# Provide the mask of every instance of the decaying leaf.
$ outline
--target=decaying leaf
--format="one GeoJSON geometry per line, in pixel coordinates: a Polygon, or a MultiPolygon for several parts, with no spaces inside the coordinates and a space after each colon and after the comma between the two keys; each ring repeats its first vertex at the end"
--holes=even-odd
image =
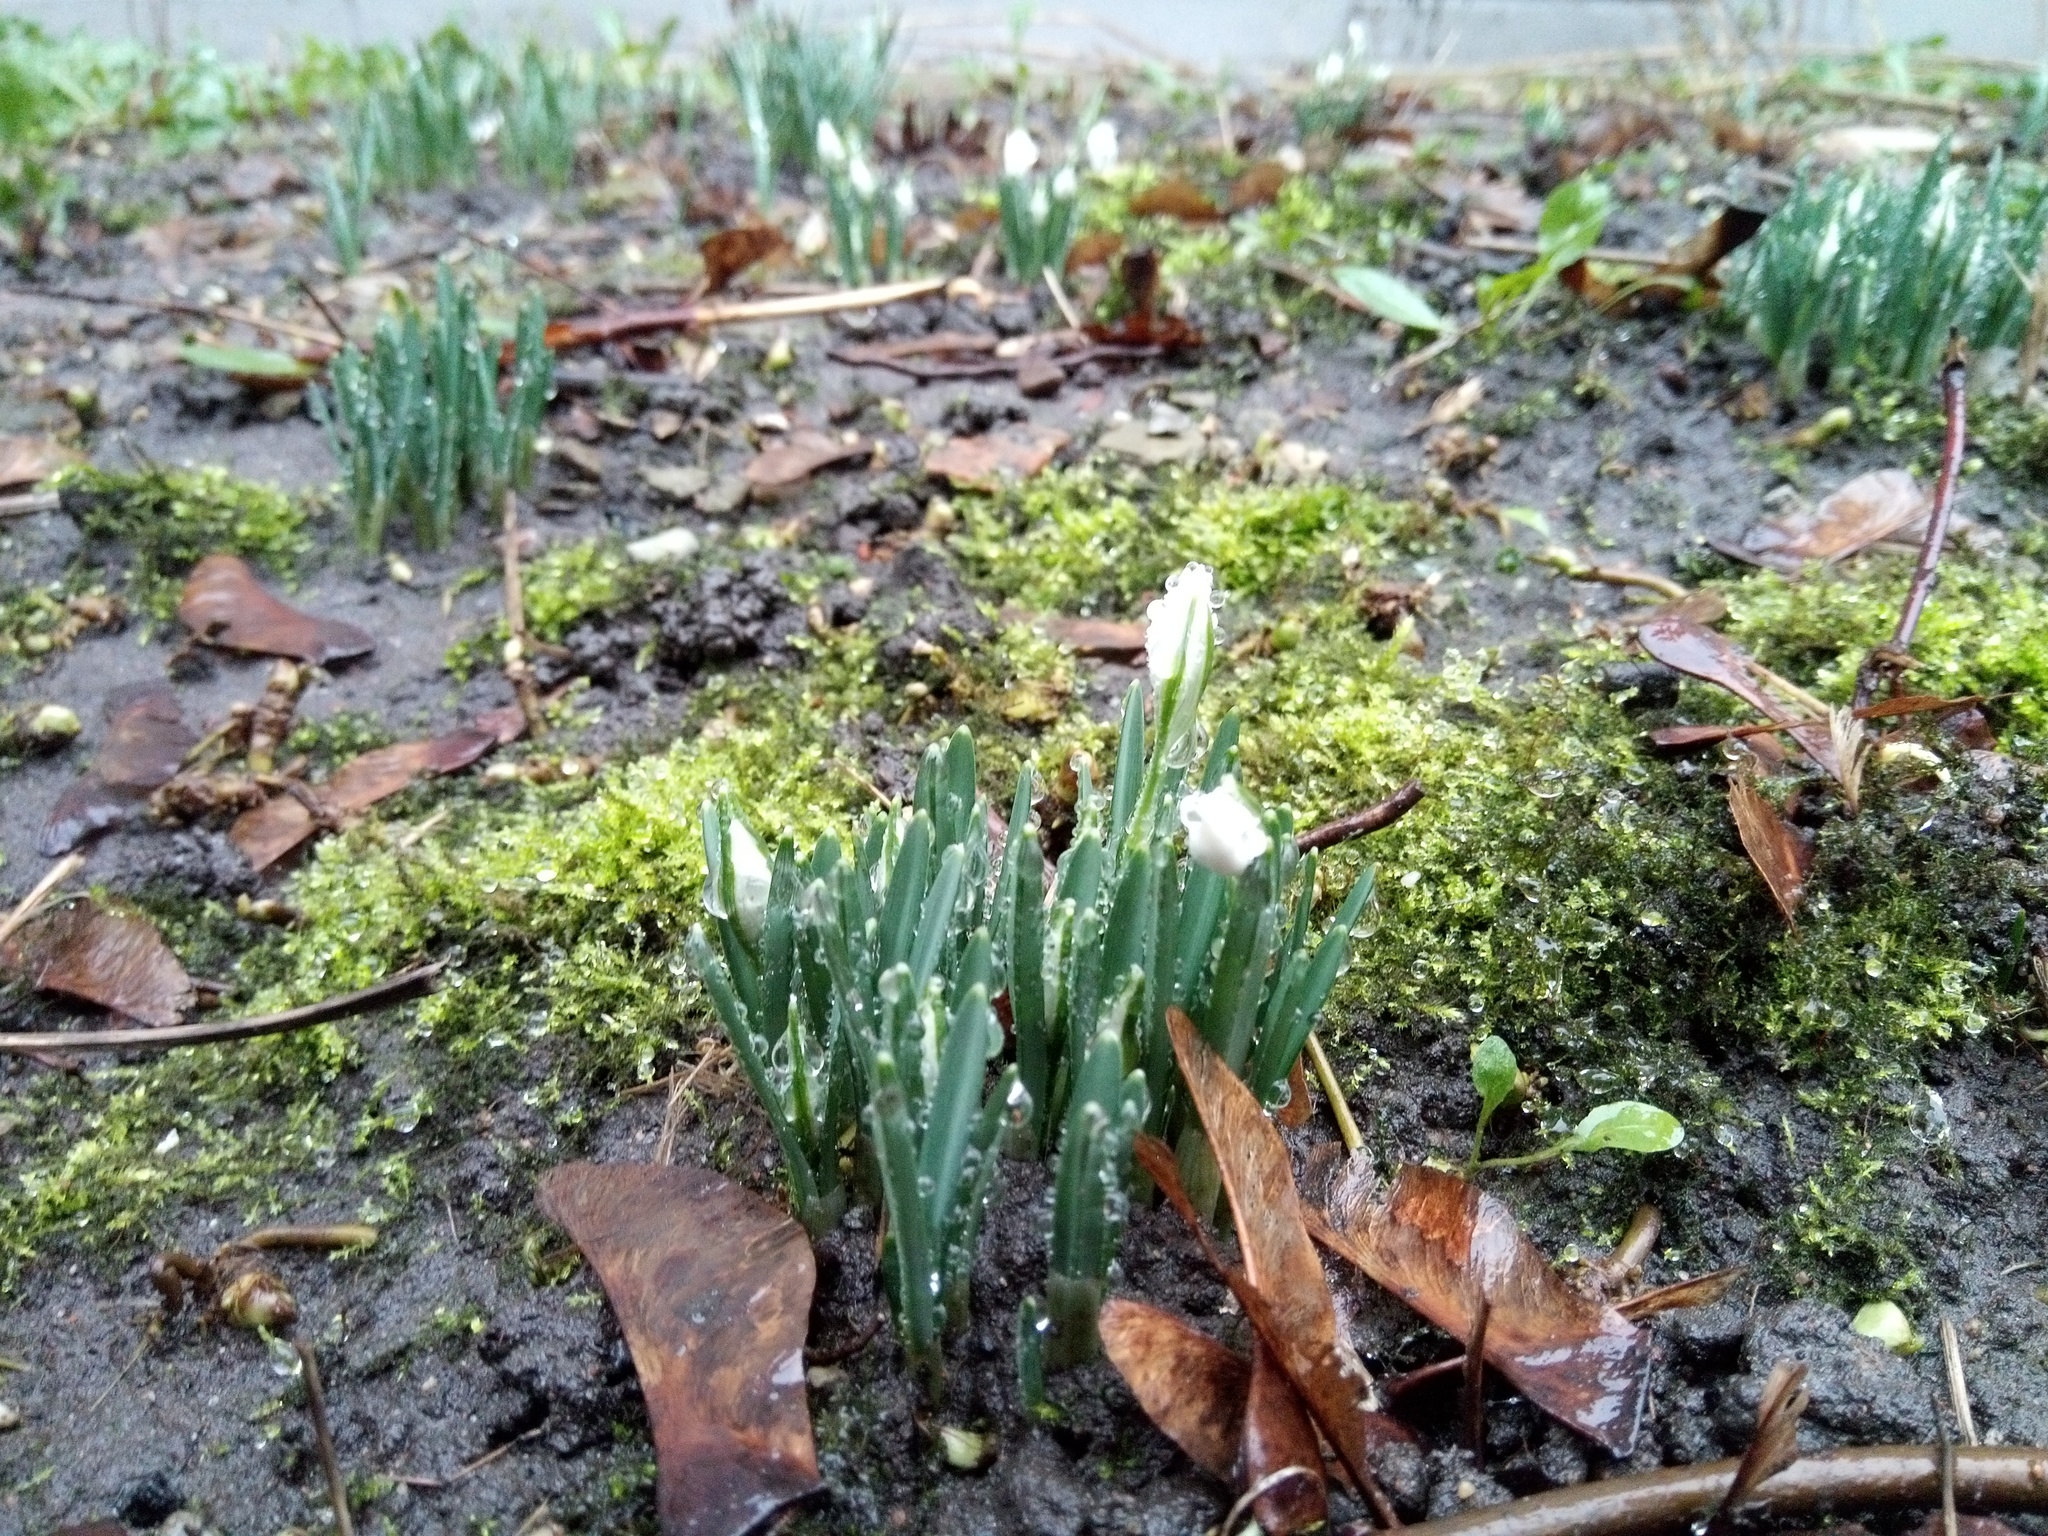
{"type": "MultiPolygon", "coordinates": [[[[404,789],[420,778],[451,773],[471,765],[501,742],[499,728],[480,726],[460,729],[436,738],[402,743],[365,753],[340,766],[325,784],[315,787],[307,794],[334,820],[362,810],[404,789]]],[[[266,869],[314,834],[322,822],[304,800],[289,793],[276,795],[237,818],[227,836],[257,872],[266,869]]]]}
{"type": "Polygon", "coordinates": [[[81,455],[50,438],[21,435],[0,435],[0,492],[39,483],[57,470],[80,460],[81,455]]]}
{"type": "MultiPolygon", "coordinates": [[[[1374,1411],[1372,1379],[1337,1332],[1334,1304],[1304,1219],[1286,1147],[1254,1095],[1207,1044],[1191,1020],[1178,1009],[1168,1009],[1167,1019],[1177,1063],[1217,1163],[1237,1228],[1244,1265],[1243,1288],[1231,1287],[1356,1484],[1374,1490],[1368,1454],[1375,1444],[1404,1435],[1400,1428],[1374,1411]]],[[[1163,1179],[1153,1157],[1145,1167],[1187,1216],[1186,1197],[1169,1171],[1163,1179]]]]}
{"type": "Polygon", "coordinates": [[[1454,1174],[1409,1164],[1401,1169],[1386,1197],[1338,1225],[1342,1212],[1309,1216],[1316,1238],[1459,1341],[1471,1337],[1482,1300],[1489,1310],[1484,1359],[1538,1406],[1620,1458],[1631,1454],[1644,1412],[1651,1359],[1649,1335],[1617,1311],[1571,1287],[1524,1235],[1507,1205],[1454,1174]]]}
{"type": "MultiPolygon", "coordinates": [[[[1640,625],[1637,636],[1646,653],[1672,669],[1723,688],[1770,719],[1781,723],[1800,718],[1760,686],[1744,653],[1725,638],[1683,616],[1656,616],[1640,625]]],[[[1839,773],[1831,738],[1824,723],[1792,725],[1787,732],[1815,763],[1833,777],[1839,773]]]]}
{"type": "Polygon", "coordinates": [[[831,466],[869,458],[872,448],[868,441],[857,436],[849,442],[814,430],[799,430],[759,454],[745,469],[745,479],[755,495],[769,498],[795,490],[818,471],[831,466]]]}
{"type": "Polygon", "coordinates": [[[1211,223],[1220,221],[1223,215],[1211,198],[1185,177],[1173,177],[1156,184],[1132,196],[1128,211],[1134,216],[1167,216],[1189,223],[1211,223]]]}
{"type": "Polygon", "coordinates": [[[1700,1276],[1647,1290],[1616,1302],[1616,1310],[1632,1321],[1670,1311],[1712,1305],[1728,1293],[1736,1279],[1746,1272],[1747,1265],[1734,1265],[1700,1276]]]}
{"type": "Polygon", "coordinates": [[[1431,428],[1448,426],[1459,422],[1475,408],[1484,397],[1485,383],[1483,376],[1474,374],[1444,391],[1433,401],[1423,422],[1411,430],[1409,435],[1416,435],[1431,428]]]}
{"type": "Polygon", "coordinates": [[[1446,177],[1432,184],[1430,189],[1458,212],[1461,238],[1499,234],[1530,234],[1538,230],[1543,206],[1517,181],[1476,172],[1465,178],[1446,177]]]}
{"type": "Polygon", "coordinates": [[[734,278],[749,267],[788,252],[788,242],[780,231],[768,225],[744,225],[707,235],[700,247],[704,265],[706,293],[723,292],[734,278]]]}
{"type": "Polygon", "coordinates": [[[37,990],[57,993],[93,1003],[146,1025],[163,1027],[179,1023],[196,1001],[192,980],[151,921],[135,912],[104,909],[88,901],[73,902],[30,922],[0,950],[0,963],[23,974],[37,990]]]}
{"type": "Polygon", "coordinates": [[[1728,794],[1730,809],[1745,850],[1765,882],[1773,900],[1788,924],[1795,923],[1811,853],[1805,842],[1755,786],[1746,770],[1731,775],[1728,794]]]}
{"type": "Polygon", "coordinates": [[[1886,469],[1857,476],[1809,510],[1759,522],[1745,532],[1739,544],[1723,547],[1723,552],[1752,563],[1794,574],[1808,562],[1833,562],[1907,530],[1924,520],[1932,504],[1928,495],[1905,469],[1886,469]]]}
{"type": "Polygon", "coordinates": [[[1724,1536],[1735,1527],[1736,1516],[1764,1482],[1798,1457],[1797,1426],[1810,1398],[1805,1386],[1807,1367],[1804,1363],[1780,1361],[1772,1367],[1760,1400],[1755,1428],[1723,1500],[1706,1527],[1709,1536],[1724,1536]]]}
{"type": "Polygon", "coordinates": [[[122,821],[155,790],[174,778],[199,737],[184,724],[177,698],[161,683],[111,690],[102,707],[111,729],[89,769],[63,792],[45,819],[37,847],[45,856],[56,857],[72,850],[91,836],[122,821]]]}
{"type": "Polygon", "coordinates": [[[1037,624],[1049,638],[1083,656],[1133,663],[1145,652],[1146,626],[1141,622],[1054,615],[1038,619],[1037,624]]]}
{"type": "Polygon", "coordinates": [[[1072,272],[1093,266],[1104,266],[1121,253],[1123,246],[1122,236],[1110,231],[1087,231],[1076,237],[1069,249],[1065,264],[1067,271],[1072,272]]]}
{"type": "Polygon", "coordinates": [[[1559,282],[1597,309],[1620,315],[1671,312],[1694,300],[1713,303],[1721,287],[1714,270],[1724,257],[1751,239],[1763,225],[1763,213],[1729,206],[1653,267],[1625,270],[1583,256],[1560,271],[1559,282]]]}
{"type": "Polygon", "coordinates": [[[374,639],[357,625],[308,614],[284,603],[265,590],[245,561],[229,554],[214,554],[201,559],[189,576],[180,600],[179,617],[198,640],[225,649],[283,657],[323,666],[360,658],[374,650],[374,639]]]}
{"type": "Polygon", "coordinates": [[[971,437],[953,437],[930,452],[925,463],[926,472],[959,488],[994,489],[1004,478],[1027,479],[1041,472],[1070,439],[1067,432],[1045,425],[1022,425],[971,437]]]}
{"type": "Polygon", "coordinates": [[[1285,166],[1275,159],[1255,163],[1242,172],[1233,183],[1228,198],[1229,208],[1232,213],[1269,205],[1276,201],[1282,188],[1292,175],[1285,166]]]}
{"type": "Polygon", "coordinates": [[[1252,1374],[1246,1397],[1240,1459],[1240,1480],[1249,1489],[1266,1488],[1252,1500],[1259,1528],[1269,1536],[1286,1536],[1322,1526],[1327,1518],[1327,1492],[1316,1428],[1295,1389],[1266,1346],[1255,1338],[1252,1374]]]}
{"type": "Polygon", "coordinates": [[[803,1354],[815,1275],[811,1251],[799,1225],[738,1185],[706,1170],[679,1166],[570,1164],[551,1171],[539,1186],[540,1209],[569,1232],[601,1280],[628,1343],[647,1405],[657,1457],[657,1507],[663,1536],[737,1536],[761,1529],[777,1511],[821,1488],[806,1398],[803,1354]]]}
{"type": "Polygon", "coordinates": [[[1246,1359],[1172,1314],[1129,1298],[1111,1297],[1100,1308],[1098,1327],[1104,1350],[1152,1422],[1200,1467],[1226,1482],[1234,1477],[1252,1371],[1246,1359]]]}

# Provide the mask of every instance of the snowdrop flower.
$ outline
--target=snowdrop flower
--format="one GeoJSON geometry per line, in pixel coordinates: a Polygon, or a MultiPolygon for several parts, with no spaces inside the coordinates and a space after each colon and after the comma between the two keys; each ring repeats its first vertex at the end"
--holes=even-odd
{"type": "Polygon", "coordinates": [[[1271,841],[1257,812],[1245,801],[1234,776],[1225,776],[1215,790],[1188,794],[1178,809],[1186,833],[1190,857],[1203,868],[1221,875],[1237,877],[1271,849],[1271,841]]]}
{"type": "Polygon", "coordinates": [[[1318,64],[1314,77],[1316,86],[1327,89],[1334,86],[1340,82],[1345,72],[1346,64],[1345,56],[1340,52],[1333,50],[1318,64]]]}
{"type": "Polygon", "coordinates": [[[1168,579],[1164,595],[1148,606],[1146,638],[1148,668],[1156,690],[1162,694],[1175,684],[1169,717],[1159,720],[1161,750],[1167,763],[1182,767],[1192,759],[1196,742],[1199,706],[1215,648],[1214,577],[1210,567],[1192,562],[1168,579]]]}
{"type": "Polygon", "coordinates": [[[1072,201],[1078,195],[1078,178],[1074,167],[1070,164],[1065,166],[1054,176],[1051,189],[1053,197],[1064,201],[1072,201]]]}
{"type": "Polygon", "coordinates": [[[733,881],[735,911],[732,916],[749,941],[758,940],[765,922],[772,876],[771,868],[761,848],[743,821],[735,817],[730,822],[730,862],[733,881]]]}
{"type": "Polygon", "coordinates": [[[1042,181],[1033,186],[1029,206],[1029,213],[1034,224],[1043,225],[1050,215],[1051,209],[1051,197],[1046,186],[1042,181]]]}
{"type": "Polygon", "coordinates": [[[1350,55],[1355,59],[1362,59],[1365,55],[1367,43],[1367,30],[1363,21],[1355,19],[1348,24],[1347,33],[1350,55]]]}
{"type": "Polygon", "coordinates": [[[913,184],[908,176],[902,176],[895,184],[893,193],[896,209],[901,218],[908,220],[916,213],[917,205],[913,184]]]}
{"type": "Polygon", "coordinates": [[[875,175],[862,155],[856,152],[851,157],[847,173],[849,182],[856,195],[864,202],[872,199],[878,187],[875,175]]]}
{"type": "Polygon", "coordinates": [[[839,133],[829,120],[821,119],[817,127],[816,140],[817,157],[821,165],[827,169],[835,169],[844,165],[848,158],[848,151],[839,133]]]}
{"type": "Polygon", "coordinates": [[[1107,118],[1097,121],[1089,130],[1084,141],[1085,153],[1091,171],[1098,175],[1106,174],[1117,166],[1119,158],[1118,132],[1115,123],[1107,118]]]}
{"type": "Polygon", "coordinates": [[[1020,178],[1029,174],[1039,161],[1039,149],[1029,132],[1020,127],[1014,129],[1005,137],[1002,147],[1002,164],[1004,177],[1020,178]]]}

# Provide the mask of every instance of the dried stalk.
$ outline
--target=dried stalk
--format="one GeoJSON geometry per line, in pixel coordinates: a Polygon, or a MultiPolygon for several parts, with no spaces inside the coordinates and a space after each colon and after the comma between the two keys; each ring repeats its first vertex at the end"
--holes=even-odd
{"type": "Polygon", "coordinates": [[[1762,1392],[1754,1435],[1739,1462],[1734,1477],[1706,1529],[1706,1536],[1725,1536],[1734,1529],[1736,1519],[1761,1484],[1797,1459],[1797,1424],[1810,1399],[1804,1385],[1808,1368],[1802,1363],[1780,1362],[1774,1366],[1762,1392]]]}
{"type": "Polygon", "coordinates": [[[1475,1312],[1471,1333],[1466,1342],[1463,1375],[1463,1406],[1466,1443],[1477,1463],[1483,1459],[1485,1442],[1484,1425],[1485,1341],[1490,1321],[1491,1299],[1481,1294],[1475,1312]]]}
{"type": "Polygon", "coordinates": [[[52,866],[0,924],[0,945],[13,936],[39,909],[51,893],[85,864],[85,855],[73,852],[52,866]]]}
{"type": "Polygon", "coordinates": [[[1425,792],[1418,780],[1411,779],[1382,801],[1302,833],[1296,839],[1297,849],[1302,852],[1330,847],[1383,829],[1402,819],[1424,797],[1425,792]]]}
{"type": "Polygon", "coordinates": [[[1952,1320],[1944,1316],[1938,1324],[1950,1405],[1965,1445],[1977,1446],[1980,1442],[1972,1411],[1959,1336],[1952,1320]]]}
{"type": "Polygon", "coordinates": [[[1311,1030],[1305,1048],[1338,1126],[1340,1137],[1348,1153],[1355,1153],[1362,1149],[1362,1135],[1344,1097],[1333,1068],[1316,1033],[1311,1030]]]}
{"type": "Polygon", "coordinates": [[[295,1340],[295,1348],[302,1367],[309,1413],[314,1429],[317,1448],[335,1517],[338,1536],[355,1536],[348,1504],[346,1484],[339,1465],[332,1438],[317,1358],[311,1345],[303,1340],[295,1340]]]}
{"type": "Polygon", "coordinates": [[[503,609],[508,636],[503,669],[513,687],[530,735],[539,736],[547,733],[547,722],[529,657],[532,648],[526,625],[519,544],[518,505],[516,493],[509,487],[503,493],[501,539],[503,579],[503,609]]]}
{"type": "Polygon", "coordinates": [[[2022,407],[2027,406],[2048,344],[2048,238],[2044,242],[2030,285],[2031,307],[2018,360],[2018,380],[2016,403],[2022,407]]]}
{"type": "Polygon", "coordinates": [[[354,1016],[415,998],[432,991],[443,965],[437,962],[416,967],[360,990],[284,1012],[232,1020],[153,1028],[0,1033],[0,1054],[35,1055],[48,1052],[99,1049],[155,1051],[186,1045],[218,1043],[286,1032],[354,1016]]]}

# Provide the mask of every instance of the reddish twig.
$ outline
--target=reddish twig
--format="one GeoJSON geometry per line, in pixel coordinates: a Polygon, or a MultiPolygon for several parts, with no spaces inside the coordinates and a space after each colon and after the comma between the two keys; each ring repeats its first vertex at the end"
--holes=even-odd
{"type": "MultiPolygon", "coordinates": [[[[1414,1536],[1681,1536],[1715,1508],[1733,1482],[1739,1462],[1729,1459],[1589,1482],[1406,1529],[1414,1536]]],[[[1913,1510],[1934,1506],[1942,1495],[1942,1457],[1934,1446],[1893,1445],[1840,1450],[1802,1458],[1760,1484],[1749,1506],[1752,1515],[1808,1518],[1825,1509],[1838,1513],[1913,1510]]],[[[1959,1508],[1996,1513],[2048,1511],[2048,1447],[1964,1447],[1954,1452],[1954,1495],[1959,1508]]]]}
{"type": "Polygon", "coordinates": [[[1424,797],[1425,791],[1418,780],[1410,780],[1382,801],[1297,835],[1297,849],[1303,852],[1330,847],[1383,829],[1400,820],[1424,797]]]}

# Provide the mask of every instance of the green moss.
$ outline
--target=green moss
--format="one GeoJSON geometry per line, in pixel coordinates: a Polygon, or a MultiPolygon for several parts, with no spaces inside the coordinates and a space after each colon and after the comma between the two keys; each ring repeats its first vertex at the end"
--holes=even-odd
{"type": "Polygon", "coordinates": [[[996,498],[963,498],[963,527],[952,543],[970,574],[998,596],[1044,612],[1128,614],[1142,595],[1162,588],[1167,576],[1191,559],[1214,566],[1221,588],[1234,599],[1268,597],[1285,590],[1335,584],[1345,550],[1356,549],[1371,564],[1398,548],[1420,548],[1430,531],[1425,516],[1410,504],[1388,501],[1362,488],[1333,482],[1287,486],[1223,487],[1183,470],[1152,476],[1093,465],[1041,476],[996,498]]]}
{"type": "Polygon", "coordinates": [[[126,556],[128,586],[137,608],[156,620],[174,616],[182,584],[192,565],[209,553],[226,552],[243,556],[279,579],[297,576],[311,548],[306,503],[275,487],[236,479],[217,465],[190,470],[150,470],[124,474],[87,467],[67,468],[56,481],[86,540],[88,557],[103,557],[110,545],[126,556]]]}
{"type": "MultiPolygon", "coordinates": [[[[600,538],[549,547],[522,567],[521,586],[528,632],[545,643],[560,643],[574,626],[591,615],[619,608],[636,600],[649,589],[650,569],[630,562],[619,539],[600,538]]],[[[480,666],[493,665],[507,635],[501,618],[485,633],[456,641],[446,657],[449,670],[464,679],[480,666]]],[[[479,572],[478,580],[490,580],[496,573],[479,572]]]]}

